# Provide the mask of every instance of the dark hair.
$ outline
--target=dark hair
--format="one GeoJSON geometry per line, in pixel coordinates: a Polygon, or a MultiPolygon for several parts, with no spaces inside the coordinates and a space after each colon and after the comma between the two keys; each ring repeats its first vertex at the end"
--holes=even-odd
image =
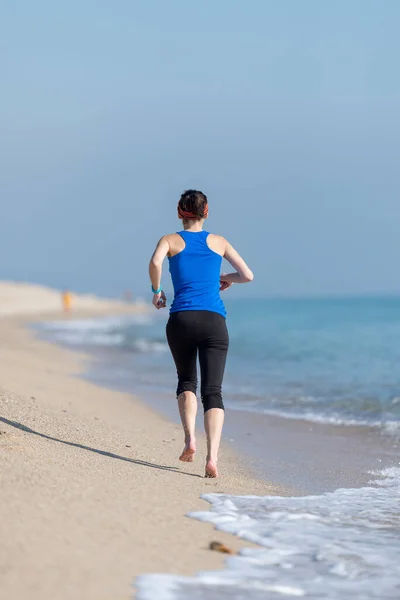
{"type": "Polygon", "coordinates": [[[206,195],[200,191],[191,189],[185,191],[181,196],[179,202],[179,206],[182,211],[193,213],[199,220],[205,217],[205,213],[208,202],[206,195]]]}

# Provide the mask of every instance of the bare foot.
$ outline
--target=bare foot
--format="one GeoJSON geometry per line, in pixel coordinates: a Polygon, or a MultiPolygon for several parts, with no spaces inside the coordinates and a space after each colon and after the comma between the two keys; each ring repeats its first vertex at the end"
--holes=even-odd
{"type": "Polygon", "coordinates": [[[192,462],[194,461],[194,457],[196,450],[196,445],[194,441],[191,441],[185,445],[184,449],[180,457],[179,458],[180,461],[185,462],[192,462]]]}
{"type": "Polygon", "coordinates": [[[208,478],[217,478],[218,476],[218,471],[217,466],[215,462],[211,460],[210,460],[206,462],[205,477],[208,478]]]}

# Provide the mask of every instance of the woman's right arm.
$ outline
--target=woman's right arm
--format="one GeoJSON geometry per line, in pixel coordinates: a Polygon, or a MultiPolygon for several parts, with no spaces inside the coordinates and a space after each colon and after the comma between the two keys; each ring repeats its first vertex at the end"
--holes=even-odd
{"type": "Polygon", "coordinates": [[[221,278],[221,282],[225,281],[230,284],[237,283],[247,283],[253,281],[254,277],[253,273],[244,260],[239,254],[232,246],[227,240],[225,250],[224,257],[232,266],[236,272],[222,275],[221,278]]]}
{"type": "Polygon", "coordinates": [[[159,292],[153,295],[153,305],[158,309],[166,307],[166,296],[161,287],[162,265],[169,251],[169,242],[167,236],[160,239],[150,261],[149,268],[149,273],[153,290],[160,290],[159,292]]]}

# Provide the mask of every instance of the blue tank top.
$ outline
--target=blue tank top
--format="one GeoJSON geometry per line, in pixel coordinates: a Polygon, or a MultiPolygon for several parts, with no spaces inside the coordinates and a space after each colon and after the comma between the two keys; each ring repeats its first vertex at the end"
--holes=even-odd
{"type": "Polygon", "coordinates": [[[220,277],[222,261],[222,257],[207,246],[207,238],[209,233],[205,231],[195,232],[183,231],[179,232],[185,243],[185,249],[169,259],[169,268],[171,275],[175,294],[170,313],[193,310],[204,310],[218,313],[226,318],[226,311],[220,295],[220,277]]]}

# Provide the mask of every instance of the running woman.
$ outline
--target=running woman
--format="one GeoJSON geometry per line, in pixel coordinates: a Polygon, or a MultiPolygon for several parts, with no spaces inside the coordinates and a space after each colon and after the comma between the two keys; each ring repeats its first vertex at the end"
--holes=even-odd
{"type": "Polygon", "coordinates": [[[222,237],[203,230],[204,223],[208,216],[208,199],[201,191],[187,190],[182,195],[178,204],[178,217],[182,220],[183,230],[177,233],[164,236],[158,243],[151,260],[149,269],[153,295],[153,304],[158,310],[166,307],[167,299],[161,285],[163,261],[167,256],[174,289],[174,297],[166,330],[168,343],[176,366],[178,378],[177,396],[180,415],[184,431],[185,445],[179,460],[186,462],[193,462],[196,450],[195,425],[197,410],[197,356],[199,360],[201,377],[201,395],[204,411],[204,423],[207,439],[207,453],[205,477],[218,478],[218,454],[224,419],[224,408],[221,391],[229,342],[226,320],[226,312],[220,293],[236,283],[247,283],[253,281],[253,273],[227,240],[222,237]],[[232,265],[235,272],[221,275],[222,257],[232,265]]]}

